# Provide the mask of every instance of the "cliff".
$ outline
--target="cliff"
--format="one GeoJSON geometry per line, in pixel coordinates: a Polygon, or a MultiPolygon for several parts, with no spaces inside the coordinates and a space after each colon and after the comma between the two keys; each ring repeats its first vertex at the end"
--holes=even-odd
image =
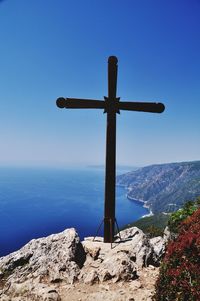
{"type": "Polygon", "coordinates": [[[159,237],[149,239],[142,231],[135,227],[120,232],[122,241],[118,240],[112,245],[103,243],[102,238],[96,238],[95,242],[92,238],[87,238],[81,243],[75,229],[67,229],[60,233],[51,235],[47,237],[32,240],[21,249],[6,256],[0,258],[0,301],[47,301],[104,300],[133,300],[137,301],[144,300],[151,300],[151,296],[154,290],[155,281],[158,274],[158,268],[160,260],[164,253],[166,239],[159,237]]]}
{"type": "Polygon", "coordinates": [[[182,207],[185,202],[189,200],[193,200],[200,195],[200,161],[195,161],[189,162],[163,164],[153,165],[141,168],[135,171],[124,174],[117,177],[117,184],[127,188],[127,198],[139,200],[145,203],[154,213],[167,212],[171,212],[177,210],[182,207]]]}

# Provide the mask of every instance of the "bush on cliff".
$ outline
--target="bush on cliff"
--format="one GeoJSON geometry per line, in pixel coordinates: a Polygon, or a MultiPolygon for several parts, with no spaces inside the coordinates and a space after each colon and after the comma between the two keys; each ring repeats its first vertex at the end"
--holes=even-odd
{"type": "Polygon", "coordinates": [[[126,228],[136,227],[140,229],[151,238],[154,237],[163,235],[164,230],[168,223],[169,215],[164,214],[162,213],[158,213],[160,214],[155,214],[151,216],[147,216],[140,219],[132,223],[126,225],[120,230],[128,229],[126,228]]]}
{"type": "Polygon", "coordinates": [[[184,204],[183,208],[182,208],[171,214],[170,218],[169,219],[168,224],[170,232],[176,235],[177,233],[178,235],[179,227],[181,224],[187,217],[192,215],[197,209],[200,205],[200,197],[199,197],[194,201],[189,201],[184,204]]]}
{"type": "Polygon", "coordinates": [[[179,226],[179,231],[178,236],[175,241],[171,241],[168,245],[167,250],[162,264],[160,270],[160,274],[156,284],[156,292],[153,300],[160,301],[196,301],[200,300],[200,230],[200,207],[194,213],[183,221],[179,226]]]}

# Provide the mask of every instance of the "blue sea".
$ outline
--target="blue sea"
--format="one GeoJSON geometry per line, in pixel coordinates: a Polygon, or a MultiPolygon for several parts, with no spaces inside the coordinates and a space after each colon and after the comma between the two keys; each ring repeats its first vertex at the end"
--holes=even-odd
{"type": "MultiPolygon", "coordinates": [[[[104,211],[104,170],[100,168],[65,169],[47,168],[22,168],[0,167],[0,257],[18,249],[31,239],[45,236],[62,231],[67,228],[73,227],[77,229],[81,240],[86,236],[94,236],[99,226],[103,219],[104,211]]],[[[125,189],[121,187],[116,187],[116,216],[119,227],[136,220],[148,213],[147,209],[143,208],[141,204],[127,199],[125,189]]],[[[99,234],[102,234],[102,228],[99,234]]]]}

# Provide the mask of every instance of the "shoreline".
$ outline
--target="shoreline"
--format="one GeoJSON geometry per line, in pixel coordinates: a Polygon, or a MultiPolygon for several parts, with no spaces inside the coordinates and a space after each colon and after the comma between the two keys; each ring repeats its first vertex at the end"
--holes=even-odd
{"type": "Polygon", "coordinates": [[[142,217],[141,215],[141,218],[153,216],[154,215],[148,204],[147,206],[147,201],[145,201],[141,199],[137,199],[130,196],[129,195],[130,190],[131,192],[131,187],[130,189],[127,185],[121,184],[116,184],[116,186],[123,188],[126,192],[126,197],[128,200],[133,201],[136,203],[140,203],[140,204],[142,203],[143,208],[145,208],[150,212],[146,214],[145,213],[142,217]]]}
{"type": "MultiPolygon", "coordinates": [[[[152,216],[154,215],[152,211],[153,210],[151,210],[149,205],[147,205],[147,202],[143,200],[139,199],[136,199],[128,195],[128,193],[126,193],[126,198],[131,201],[133,201],[137,203],[141,203],[140,204],[142,203],[144,208],[148,209],[149,213],[142,216],[141,218],[152,216]]],[[[130,189],[123,187],[127,190],[128,190],[130,189]]]]}

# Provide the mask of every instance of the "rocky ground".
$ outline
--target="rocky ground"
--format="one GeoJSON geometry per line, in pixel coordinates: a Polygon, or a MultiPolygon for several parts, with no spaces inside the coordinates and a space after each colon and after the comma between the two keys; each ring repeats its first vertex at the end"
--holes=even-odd
{"type": "Polygon", "coordinates": [[[108,281],[104,283],[90,285],[82,283],[78,283],[73,285],[64,286],[66,287],[61,289],[60,297],[64,301],[100,301],[104,300],[115,301],[148,301],[152,300],[152,295],[154,292],[154,288],[155,282],[158,276],[159,268],[151,266],[150,267],[141,269],[142,270],[138,271],[139,278],[133,281],[129,281],[125,282],[122,281],[115,283],[108,281]]]}
{"type": "Polygon", "coordinates": [[[121,231],[121,242],[119,238],[114,244],[104,244],[102,238],[96,238],[94,242],[92,238],[87,238],[81,243],[75,229],[68,229],[60,233],[51,235],[43,238],[32,240],[26,245],[18,251],[0,258],[0,301],[79,301],[102,300],[131,301],[150,300],[154,290],[154,286],[158,273],[158,268],[160,260],[164,253],[166,238],[158,237],[149,240],[142,231],[135,227],[126,230],[121,231]]]}

